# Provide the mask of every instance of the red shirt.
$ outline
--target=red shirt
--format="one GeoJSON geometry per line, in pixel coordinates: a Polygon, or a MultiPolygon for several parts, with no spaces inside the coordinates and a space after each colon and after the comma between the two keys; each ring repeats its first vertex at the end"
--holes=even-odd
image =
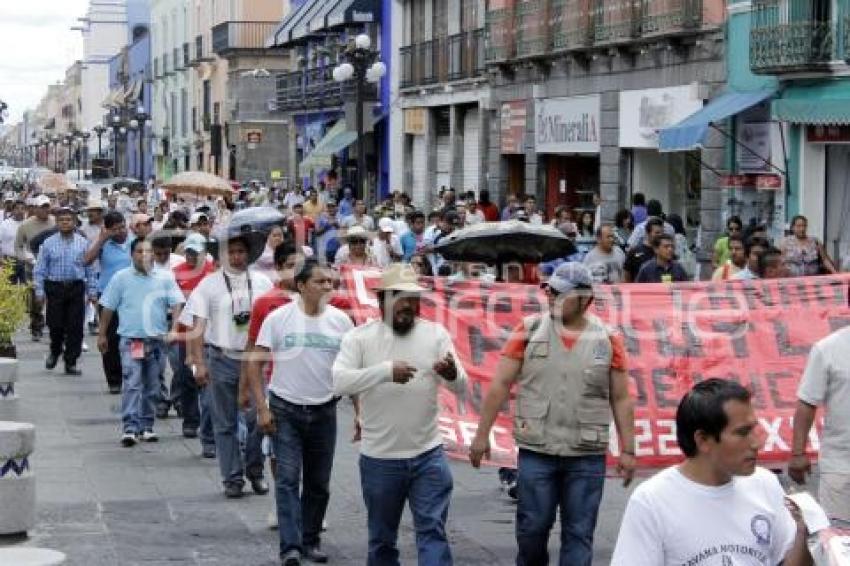
{"type": "Polygon", "coordinates": [[[191,266],[187,263],[182,263],[176,266],[172,270],[178,286],[187,298],[205,276],[215,271],[214,263],[208,259],[201,268],[191,266]]]}
{"type": "Polygon", "coordinates": [[[294,217],[288,221],[288,228],[290,232],[294,234],[296,243],[303,245],[309,245],[311,236],[315,229],[315,223],[309,216],[302,216],[300,217],[294,217]]]}
{"type": "MultiPolygon", "coordinates": [[[[249,323],[248,336],[249,341],[256,342],[262,324],[270,313],[292,301],[291,294],[277,287],[258,297],[253,306],[249,323]]],[[[328,302],[332,306],[348,313],[352,306],[350,299],[336,295],[332,295],[328,302]]]]}
{"type": "Polygon", "coordinates": [[[492,203],[484,204],[479,203],[478,206],[479,210],[481,210],[484,215],[486,221],[491,222],[500,220],[499,210],[497,206],[492,203]]]}

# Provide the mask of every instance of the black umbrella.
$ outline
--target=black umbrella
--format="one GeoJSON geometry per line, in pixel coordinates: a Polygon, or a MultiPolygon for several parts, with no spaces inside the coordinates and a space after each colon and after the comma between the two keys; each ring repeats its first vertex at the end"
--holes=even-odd
{"type": "Polygon", "coordinates": [[[249,249],[249,263],[255,262],[263,253],[269,233],[274,226],[285,226],[286,220],[285,216],[273,207],[252,207],[236,212],[232,217],[227,229],[227,239],[238,237],[245,241],[249,249]]]}
{"type": "Polygon", "coordinates": [[[503,222],[488,222],[476,224],[457,231],[441,239],[434,250],[449,261],[479,262],[495,265],[511,262],[538,263],[572,255],[576,250],[574,243],[555,227],[547,225],[534,225],[524,222],[514,220],[503,222]]]}

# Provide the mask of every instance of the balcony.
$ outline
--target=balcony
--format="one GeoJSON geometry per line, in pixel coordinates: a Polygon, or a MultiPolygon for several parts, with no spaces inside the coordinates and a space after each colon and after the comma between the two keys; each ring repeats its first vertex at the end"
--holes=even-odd
{"type": "Polygon", "coordinates": [[[174,74],[174,68],[170,65],[171,61],[170,53],[164,53],[161,57],[163,73],[163,77],[168,77],[174,74]]]}
{"type": "Polygon", "coordinates": [[[220,23],[212,28],[212,51],[222,57],[236,51],[267,51],[265,45],[266,40],[278,28],[278,23],[274,22],[240,21],[220,23]]]}
{"type": "MultiPolygon", "coordinates": [[[[279,111],[294,110],[313,108],[328,108],[342,106],[345,102],[354,100],[356,87],[354,81],[348,81],[344,83],[336,83],[332,77],[332,67],[322,67],[277,75],[277,106],[279,111]]],[[[364,94],[364,100],[369,101],[377,100],[377,85],[366,83],[364,94]]]]}
{"type": "Polygon", "coordinates": [[[701,29],[720,25],[723,20],[723,4],[713,0],[641,0],[641,35],[647,38],[664,35],[676,35],[689,34],[701,29]]]}
{"type": "Polygon", "coordinates": [[[173,67],[176,72],[184,68],[182,54],[182,50],[179,48],[174,48],[172,56],[173,58],[173,67]]]}
{"type": "Polygon", "coordinates": [[[750,36],[750,65],[753,73],[772,74],[805,71],[810,72],[827,70],[833,65],[850,57],[850,10],[850,2],[844,1],[833,4],[819,0],[791,4],[790,0],[754,0],[750,36]],[[844,5],[845,14],[841,17],[830,18],[831,5],[844,5]]]}
{"type": "Polygon", "coordinates": [[[186,41],[182,46],[182,51],[183,67],[188,69],[191,65],[190,44],[186,41]]]}
{"type": "Polygon", "coordinates": [[[486,13],[486,61],[491,62],[505,61],[513,58],[515,53],[514,7],[512,0],[492,1],[486,13]]]}
{"type": "Polygon", "coordinates": [[[465,80],[483,76],[485,69],[485,52],[484,29],[477,29],[400,48],[401,88],[410,88],[454,81],[465,80]]]}
{"type": "Polygon", "coordinates": [[[153,61],[153,70],[154,80],[158,80],[163,78],[162,68],[161,65],[161,61],[159,57],[155,57],[153,61]]]}
{"type": "Polygon", "coordinates": [[[516,7],[516,56],[522,58],[542,55],[549,50],[550,44],[549,40],[548,9],[549,2],[545,0],[518,0],[516,7]]]}
{"type": "Polygon", "coordinates": [[[640,22],[641,6],[639,0],[599,0],[596,5],[594,12],[594,23],[595,27],[594,38],[595,45],[604,45],[631,42],[640,35],[640,22]]]}
{"type": "Polygon", "coordinates": [[[203,34],[195,37],[195,46],[194,57],[191,62],[192,67],[204,62],[208,62],[213,60],[213,58],[209,52],[205,50],[205,43],[203,34]]]}
{"type": "Polygon", "coordinates": [[[571,50],[589,47],[593,41],[593,0],[552,0],[550,10],[550,28],[551,47],[553,51],[571,50]]]}

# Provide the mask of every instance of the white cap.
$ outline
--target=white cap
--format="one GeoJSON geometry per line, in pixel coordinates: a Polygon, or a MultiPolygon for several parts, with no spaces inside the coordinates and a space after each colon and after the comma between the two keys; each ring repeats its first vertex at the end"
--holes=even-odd
{"type": "Polygon", "coordinates": [[[380,232],[394,232],[394,224],[392,219],[384,217],[379,220],[378,225],[380,232]]]}
{"type": "Polygon", "coordinates": [[[45,195],[39,195],[34,199],[33,204],[34,206],[39,207],[52,204],[51,203],[50,198],[45,195]]]}

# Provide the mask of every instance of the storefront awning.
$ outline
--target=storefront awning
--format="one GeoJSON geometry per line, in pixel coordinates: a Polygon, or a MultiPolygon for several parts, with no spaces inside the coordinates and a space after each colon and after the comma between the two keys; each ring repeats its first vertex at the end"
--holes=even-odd
{"type": "Polygon", "coordinates": [[[850,125],[850,99],[789,99],[781,98],[772,103],[772,115],[775,120],[799,124],[826,125],[850,125]]]}
{"type": "Polygon", "coordinates": [[[290,35],[291,39],[295,41],[305,38],[322,27],[319,23],[327,12],[333,2],[315,2],[310,10],[306,12],[299,23],[293,29],[290,35]]]}
{"type": "Polygon", "coordinates": [[[701,109],[675,125],[659,130],[659,152],[686,151],[700,148],[704,141],[707,131],[712,124],[735,115],[764,101],[776,95],[776,89],[768,89],[752,92],[740,92],[728,91],[714,99],[701,109]]]}
{"type": "Polygon", "coordinates": [[[337,0],[333,9],[329,11],[325,20],[325,26],[329,28],[342,25],[379,22],[381,18],[381,8],[378,1],[372,0],[337,0]]]}
{"type": "Polygon", "coordinates": [[[266,48],[280,47],[285,46],[293,41],[292,37],[292,33],[295,27],[303,23],[307,14],[314,8],[317,3],[324,3],[323,1],[317,0],[308,0],[299,7],[291,11],[278,27],[274,34],[266,41],[266,48]]]}
{"type": "Polygon", "coordinates": [[[300,166],[303,172],[310,169],[325,168],[330,167],[332,156],[341,151],[353,143],[357,138],[357,133],[346,128],[345,120],[343,119],[337,121],[319,142],[313,150],[302,162],[300,166]]]}
{"type": "Polygon", "coordinates": [[[126,97],[126,101],[139,101],[142,90],[143,82],[140,80],[135,80],[130,86],[128,90],[128,94],[126,97]]]}

